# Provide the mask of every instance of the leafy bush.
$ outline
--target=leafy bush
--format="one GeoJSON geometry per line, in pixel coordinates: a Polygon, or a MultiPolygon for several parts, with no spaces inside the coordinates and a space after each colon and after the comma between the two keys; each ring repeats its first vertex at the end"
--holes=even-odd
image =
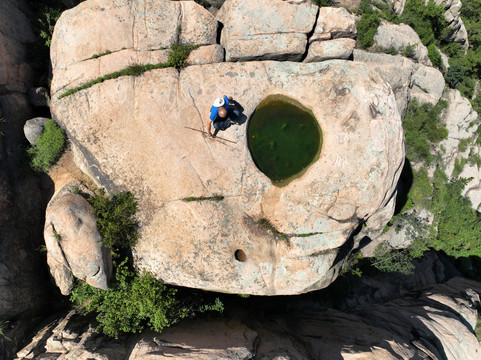
{"type": "Polygon", "coordinates": [[[437,49],[435,44],[431,44],[427,47],[428,51],[428,56],[432,63],[434,67],[439,68],[441,68],[442,64],[442,60],[441,55],[437,49]]]}
{"type": "Polygon", "coordinates": [[[116,195],[110,197],[102,190],[98,190],[94,196],[90,196],[88,200],[94,208],[97,218],[97,227],[102,236],[103,243],[106,247],[111,248],[115,256],[117,249],[133,247],[136,243],[138,239],[138,224],[135,219],[135,215],[137,211],[137,203],[133,195],[129,192],[122,192],[116,195]]]}
{"type": "Polygon", "coordinates": [[[421,167],[418,171],[413,171],[413,182],[410,190],[407,197],[407,200],[401,212],[403,212],[413,208],[421,206],[426,208],[429,207],[430,201],[433,191],[427,169],[425,167],[421,167]]]}
{"type": "Polygon", "coordinates": [[[403,49],[402,54],[404,56],[412,59],[415,57],[416,53],[417,44],[409,44],[403,49]]]}
{"type": "Polygon", "coordinates": [[[431,144],[436,143],[447,138],[448,132],[446,128],[440,124],[440,112],[447,107],[447,102],[442,100],[434,107],[429,104],[418,105],[417,101],[415,99],[409,104],[407,112],[403,120],[403,127],[405,132],[406,148],[406,156],[411,161],[422,161],[429,165],[433,159],[431,152],[431,144]]]}
{"type": "Polygon", "coordinates": [[[167,63],[169,67],[173,67],[179,69],[186,67],[188,65],[186,61],[189,55],[192,50],[197,48],[199,46],[190,45],[186,44],[182,44],[174,44],[171,48],[171,50],[168,55],[168,59],[167,63]]]}
{"type": "Polygon", "coordinates": [[[441,250],[454,257],[467,256],[481,256],[481,244],[479,237],[481,230],[481,220],[480,216],[471,206],[470,200],[461,195],[467,180],[460,179],[449,181],[447,175],[438,167],[435,172],[433,181],[434,191],[432,202],[432,211],[435,215],[434,224],[437,231],[432,240],[432,246],[437,250],[441,250]]]}
{"type": "Polygon", "coordinates": [[[432,0],[425,4],[424,0],[407,0],[403,13],[401,17],[401,21],[411,26],[419,36],[423,44],[427,46],[438,41],[435,40],[441,40],[444,35],[444,26],[445,22],[444,13],[445,11],[443,5],[436,5],[434,1],[432,0]]]}
{"type": "Polygon", "coordinates": [[[356,26],[358,34],[358,41],[361,48],[366,49],[370,47],[375,43],[373,38],[375,34],[380,23],[380,16],[376,13],[365,13],[361,15],[361,19],[357,22],[356,26]]]}
{"type": "Polygon", "coordinates": [[[158,332],[184,318],[193,316],[196,312],[215,311],[222,312],[223,306],[218,297],[213,304],[204,304],[202,297],[186,296],[177,296],[178,290],[167,286],[160,281],[155,279],[151,274],[144,272],[138,277],[127,267],[127,259],[116,266],[115,279],[107,291],[95,288],[85,283],[77,285],[72,292],[70,299],[80,310],[86,313],[97,313],[97,319],[99,323],[97,330],[109,336],[117,338],[124,333],[139,333],[146,327],[158,332]]]}
{"type": "Polygon", "coordinates": [[[456,87],[463,79],[467,71],[466,67],[461,63],[453,63],[449,68],[445,76],[446,83],[452,88],[456,88],[456,87]]]}
{"type": "Polygon", "coordinates": [[[46,122],[44,131],[37,140],[36,144],[29,148],[27,151],[31,159],[31,166],[36,170],[45,172],[58,160],[65,146],[65,135],[63,130],[56,124],[54,120],[51,119],[46,122]]]}

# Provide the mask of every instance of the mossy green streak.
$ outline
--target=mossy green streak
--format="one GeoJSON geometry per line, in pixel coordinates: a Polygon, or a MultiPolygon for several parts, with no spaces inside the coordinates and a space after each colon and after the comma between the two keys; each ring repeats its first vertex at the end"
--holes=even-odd
{"type": "Polygon", "coordinates": [[[322,133],[317,121],[310,110],[291,99],[277,95],[267,97],[256,109],[248,125],[248,145],[257,167],[275,183],[282,185],[286,180],[290,179],[303,172],[318,157],[322,144],[322,133]]]}

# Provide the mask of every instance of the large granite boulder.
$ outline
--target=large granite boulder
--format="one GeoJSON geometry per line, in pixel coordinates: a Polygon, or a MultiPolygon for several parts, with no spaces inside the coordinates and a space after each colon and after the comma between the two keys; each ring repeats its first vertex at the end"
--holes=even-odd
{"type": "Polygon", "coordinates": [[[79,186],[79,182],[73,181],[63,186],[54,196],[47,206],[44,237],[47,250],[47,261],[52,275],[62,294],[69,295],[73,285],[73,277],[80,279],[95,287],[107,290],[112,269],[110,249],[105,249],[102,244],[102,238],[97,229],[95,212],[92,207],[81,195],[71,192],[79,186]]]}
{"type": "Polygon", "coordinates": [[[368,66],[350,62],[332,61],[323,63],[303,64],[268,62],[230,63],[189,67],[180,73],[174,69],[151,71],[137,78],[125,77],[97,85],[87,90],[59,100],[55,91],[52,110],[87,164],[86,172],[111,191],[129,188],[139,199],[142,238],[134,250],[137,265],[169,283],[229,292],[266,294],[297,293],[326,286],[337,271],[332,267],[339,249],[357,227],[385,205],[393,193],[404,158],[403,138],[399,113],[389,86],[368,66]],[[230,94],[241,102],[248,117],[266,96],[274,94],[286,95],[312,109],[323,131],[323,148],[319,160],[301,177],[282,187],[276,186],[255,166],[246,143],[245,126],[234,127],[223,136],[237,143],[232,145],[206,138],[184,126],[202,129],[209,114],[213,94],[204,92],[204,88],[215,88],[220,93],[230,94]],[[266,218],[279,231],[290,235],[290,245],[264,230],[257,223],[266,218]],[[223,201],[183,201],[189,197],[208,197],[214,194],[225,196],[223,201]],[[247,254],[247,262],[235,261],[234,254],[238,248],[247,254]],[[111,127],[111,119],[115,119],[116,125],[111,127]]]}
{"type": "MultiPolygon", "coordinates": [[[[110,191],[129,190],[139,199],[140,240],[133,250],[136,268],[146,270],[168,283],[226,292],[260,294],[294,294],[325,287],[336,277],[350,249],[345,245],[359,226],[384,208],[392,199],[404,158],[404,145],[400,117],[391,88],[370,65],[346,61],[329,61],[305,64],[292,62],[252,61],[191,66],[181,71],[172,68],[149,71],[138,77],[122,77],[101,83],[67,97],[59,98],[66,88],[59,85],[69,68],[55,67],[52,85],[52,114],[67,131],[73,146],[77,162],[92,179],[110,191]],[[235,144],[207,138],[185,126],[203,131],[214,98],[223,94],[232,95],[244,108],[244,115],[249,118],[259,103],[269,95],[284,95],[311,109],[323,132],[323,143],[320,157],[302,175],[283,186],[274,185],[255,165],[247,145],[245,125],[234,126],[221,136],[235,144]],[[215,194],[223,196],[221,201],[185,201],[189,198],[209,198],[215,194]],[[246,257],[235,257],[241,249],[246,257]],[[266,228],[266,219],[275,230],[266,228]],[[282,240],[281,233],[290,241],[282,240]]],[[[66,52],[63,34],[75,33],[78,22],[72,12],[69,21],[59,21],[52,43],[58,54],[66,52]]],[[[389,219],[394,208],[391,204],[379,219],[389,219]]],[[[85,80],[95,79],[102,70],[98,70],[83,76],[85,80]]],[[[286,4],[295,10],[307,4],[286,4]]],[[[70,42],[69,47],[83,46],[70,42]]]]}
{"type": "Polygon", "coordinates": [[[217,20],[223,24],[221,39],[221,45],[226,49],[226,61],[264,60],[268,59],[277,60],[289,60],[298,61],[303,57],[307,44],[307,34],[313,30],[318,9],[312,2],[308,1],[287,2],[282,0],[227,0],[216,15],[217,20]]]}

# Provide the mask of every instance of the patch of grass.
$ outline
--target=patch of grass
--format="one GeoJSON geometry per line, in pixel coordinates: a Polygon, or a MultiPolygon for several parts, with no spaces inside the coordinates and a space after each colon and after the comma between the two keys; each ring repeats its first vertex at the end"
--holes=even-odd
{"type": "Polygon", "coordinates": [[[39,137],[35,145],[29,148],[27,152],[31,159],[31,164],[32,168],[38,171],[46,172],[60,157],[65,147],[66,140],[64,131],[56,124],[54,120],[51,119],[46,122],[44,132],[39,137]]]}
{"type": "Polygon", "coordinates": [[[193,317],[197,313],[209,311],[223,312],[223,303],[217,298],[213,301],[205,300],[202,295],[195,293],[183,293],[179,290],[166,285],[161,281],[155,279],[151,274],[144,272],[140,275],[136,275],[127,265],[127,258],[119,264],[115,264],[115,277],[108,290],[97,289],[83,282],[79,283],[72,291],[70,299],[82,313],[96,313],[99,324],[97,330],[111,337],[117,338],[124,333],[140,333],[146,327],[158,332],[184,318],[193,317]]]}
{"type": "Polygon", "coordinates": [[[135,218],[137,210],[137,202],[132,193],[128,192],[122,192],[112,196],[108,196],[103,189],[95,191],[95,196],[89,196],[88,200],[95,210],[97,218],[97,227],[102,237],[103,243],[107,248],[111,248],[113,255],[117,255],[117,250],[123,248],[131,248],[137,243],[138,237],[138,224],[135,218]]]}
{"type": "Polygon", "coordinates": [[[185,201],[191,202],[192,201],[202,201],[206,200],[215,201],[220,201],[224,199],[224,196],[216,194],[212,195],[214,196],[206,197],[189,197],[182,199],[185,201]]]}
{"type": "Polygon", "coordinates": [[[92,55],[91,59],[95,59],[105,55],[111,54],[113,52],[109,50],[105,50],[107,51],[101,53],[92,55]]]}

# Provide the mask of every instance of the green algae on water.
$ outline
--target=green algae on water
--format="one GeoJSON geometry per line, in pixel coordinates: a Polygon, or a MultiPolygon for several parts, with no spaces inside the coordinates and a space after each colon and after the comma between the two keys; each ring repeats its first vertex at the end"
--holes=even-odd
{"type": "Polygon", "coordinates": [[[275,183],[281,183],[300,174],[318,158],[322,144],[322,133],[318,123],[311,111],[303,107],[298,103],[286,97],[277,95],[267,97],[256,109],[249,122],[247,131],[248,135],[248,145],[254,161],[258,168],[275,183]]]}

